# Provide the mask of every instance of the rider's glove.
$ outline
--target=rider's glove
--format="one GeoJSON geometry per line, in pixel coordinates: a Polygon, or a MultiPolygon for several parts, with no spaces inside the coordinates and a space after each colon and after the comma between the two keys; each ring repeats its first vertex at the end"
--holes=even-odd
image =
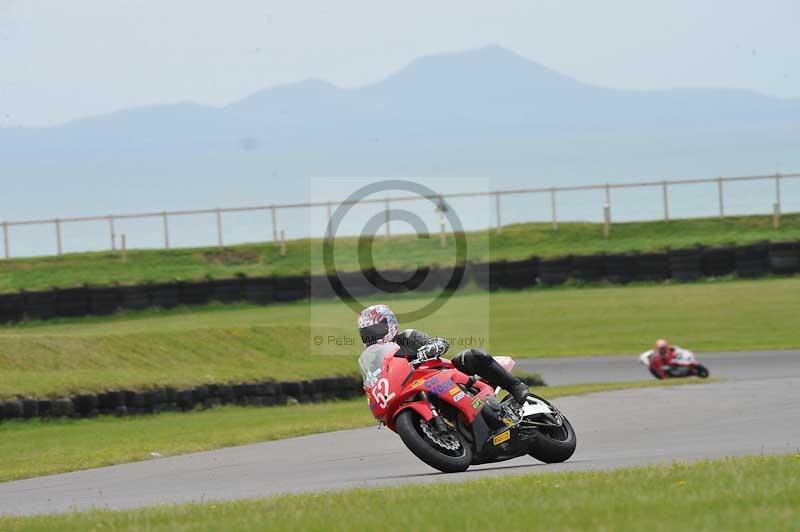
{"type": "Polygon", "coordinates": [[[413,366],[421,364],[431,358],[435,357],[435,351],[430,344],[419,347],[417,351],[416,357],[410,361],[413,366]]]}
{"type": "Polygon", "coordinates": [[[423,345],[418,348],[416,357],[411,361],[412,365],[418,365],[432,358],[437,358],[446,352],[449,347],[449,343],[445,339],[437,338],[432,338],[427,344],[423,345]]]}

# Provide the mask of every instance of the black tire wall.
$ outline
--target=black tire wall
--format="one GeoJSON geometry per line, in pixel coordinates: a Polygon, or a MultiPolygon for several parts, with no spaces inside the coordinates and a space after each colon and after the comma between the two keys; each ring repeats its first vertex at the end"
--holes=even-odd
{"type": "Polygon", "coordinates": [[[545,259],[534,257],[520,260],[472,263],[456,266],[457,275],[452,276],[452,267],[422,267],[419,272],[397,270],[383,273],[383,277],[396,276],[404,281],[390,285],[373,270],[363,272],[343,272],[336,278],[309,274],[283,277],[248,277],[241,275],[231,279],[210,279],[198,281],[180,281],[128,286],[91,286],[0,294],[0,325],[24,320],[111,314],[121,309],[140,310],[155,307],[168,309],[181,305],[202,305],[212,301],[228,304],[245,301],[260,305],[314,298],[337,298],[337,289],[344,285],[354,298],[367,298],[382,294],[381,287],[394,292],[456,290],[471,282],[483,289],[493,291],[501,289],[517,290],[540,285],[553,286],[572,280],[592,283],[606,281],[613,284],[624,284],[636,281],[660,282],[668,278],[683,282],[734,274],[741,278],[758,278],[769,274],[790,275],[800,273],[800,242],[764,242],[745,246],[677,249],[666,252],[587,255],[545,259]]]}

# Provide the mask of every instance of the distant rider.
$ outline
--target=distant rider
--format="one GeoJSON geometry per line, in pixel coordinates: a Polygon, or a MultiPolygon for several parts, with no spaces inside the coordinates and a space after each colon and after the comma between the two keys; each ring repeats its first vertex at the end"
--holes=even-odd
{"type": "Polygon", "coordinates": [[[648,367],[651,373],[658,379],[663,379],[667,377],[667,371],[669,371],[669,376],[676,377],[684,377],[689,375],[691,362],[693,356],[691,352],[675,345],[671,346],[665,339],[657,339],[654,349],[646,351],[639,356],[641,363],[648,367]]]}
{"type": "MultiPolygon", "coordinates": [[[[398,324],[395,314],[385,305],[379,304],[368,307],[361,311],[358,320],[359,332],[365,347],[372,345],[393,342],[399,345],[400,349],[394,356],[406,358],[414,367],[431,358],[438,358],[445,354],[449,348],[449,344],[445,339],[431,337],[420,331],[409,328],[398,333],[398,324]]],[[[484,349],[472,348],[460,352],[451,361],[458,370],[468,375],[476,374],[483,378],[492,386],[499,386],[509,392],[518,404],[524,404],[529,392],[528,387],[499,364],[484,349]]]]}

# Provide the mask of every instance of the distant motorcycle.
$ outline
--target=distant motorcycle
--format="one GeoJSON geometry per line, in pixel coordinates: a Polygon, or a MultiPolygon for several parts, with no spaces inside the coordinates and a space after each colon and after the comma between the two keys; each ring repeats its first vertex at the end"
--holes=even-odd
{"type": "Polygon", "coordinates": [[[673,378],[682,378],[696,376],[703,379],[708,378],[710,374],[708,369],[703,365],[698,362],[693,352],[673,345],[669,350],[668,354],[665,356],[660,355],[652,350],[642,353],[639,357],[640,362],[648,368],[653,376],[658,379],[673,378]]]}
{"type": "MultiPolygon", "coordinates": [[[[576,436],[571,424],[557,408],[543,398],[530,394],[525,405],[519,406],[509,395],[500,400],[495,397],[498,391],[484,381],[458,371],[449,360],[433,359],[413,367],[405,359],[393,356],[400,348],[395,342],[367,347],[358,360],[364,380],[364,387],[373,416],[399,435],[408,449],[422,461],[443,472],[458,472],[466,470],[470,465],[498,462],[526,455],[547,463],[563,462],[571,457],[576,447],[576,436]]],[[[495,357],[500,364],[510,371],[514,361],[509,357],[495,357]]]]}

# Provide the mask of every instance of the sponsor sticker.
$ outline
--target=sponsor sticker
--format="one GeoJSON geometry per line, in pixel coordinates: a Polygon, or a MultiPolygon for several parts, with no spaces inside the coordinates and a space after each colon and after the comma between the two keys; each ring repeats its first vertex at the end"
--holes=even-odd
{"type": "Polygon", "coordinates": [[[480,398],[476,398],[471,404],[472,407],[476,410],[480,409],[482,407],[483,403],[481,399],[480,398]]]}
{"type": "Polygon", "coordinates": [[[449,390],[449,394],[454,396],[455,395],[462,391],[461,390],[458,386],[454,387],[449,390]]]}
{"type": "Polygon", "coordinates": [[[506,430],[506,431],[498,435],[493,437],[493,445],[497,446],[509,440],[510,438],[510,430],[506,430]]]}
{"type": "Polygon", "coordinates": [[[413,381],[411,385],[412,388],[416,388],[421,386],[425,383],[424,379],[418,379],[414,381],[413,381]]]}
{"type": "Polygon", "coordinates": [[[425,383],[428,391],[434,394],[438,395],[454,387],[454,383],[452,379],[448,379],[440,384],[431,385],[430,380],[425,383]]]}
{"type": "Polygon", "coordinates": [[[461,391],[453,397],[454,401],[460,401],[466,395],[465,392],[461,391]]]}

